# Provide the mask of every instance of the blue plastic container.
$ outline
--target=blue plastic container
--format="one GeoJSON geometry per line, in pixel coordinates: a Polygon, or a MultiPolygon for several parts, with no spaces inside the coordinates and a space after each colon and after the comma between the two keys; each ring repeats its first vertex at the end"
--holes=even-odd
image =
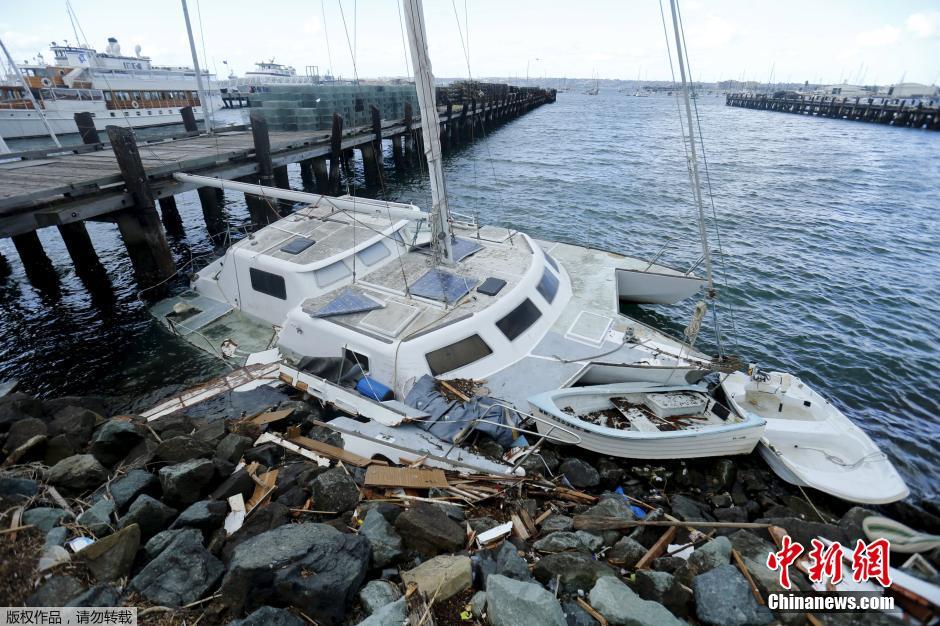
{"type": "Polygon", "coordinates": [[[368,376],[363,376],[358,382],[355,389],[362,395],[378,401],[385,401],[393,399],[394,395],[392,389],[368,376]]]}

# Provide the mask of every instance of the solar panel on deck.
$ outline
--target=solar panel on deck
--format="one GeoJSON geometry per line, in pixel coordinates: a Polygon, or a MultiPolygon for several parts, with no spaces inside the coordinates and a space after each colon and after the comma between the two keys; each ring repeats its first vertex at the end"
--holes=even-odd
{"type": "Polygon", "coordinates": [[[455,302],[465,295],[480,282],[473,278],[458,275],[437,269],[431,269],[409,287],[410,292],[414,295],[448,303],[455,302]]]}
{"type": "Polygon", "coordinates": [[[474,241],[458,238],[452,241],[452,251],[454,262],[458,262],[471,255],[483,249],[483,246],[474,241]]]}
{"type": "Polygon", "coordinates": [[[493,277],[488,277],[485,281],[476,288],[478,292],[489,296],[493,296],[499,293],[504,286],[508,283],[504,280],[493,277]]]}
{"type": "Polygon", "coordinates": [[[294,255],[299,254],[311,246],[314,245],[315,241],[305,237],[297,237],[285,245],[280,248],[280,251],[294,255]]]}
{"type": "Polygon", "coordinates": [[[383,307],[384,303],[378,301],[358,291],[351,288],[347,288],[331,301],[317,310],[309,314],[313,317],[326,317],[338,315],[343,315],[375,310],[383,307]]]}

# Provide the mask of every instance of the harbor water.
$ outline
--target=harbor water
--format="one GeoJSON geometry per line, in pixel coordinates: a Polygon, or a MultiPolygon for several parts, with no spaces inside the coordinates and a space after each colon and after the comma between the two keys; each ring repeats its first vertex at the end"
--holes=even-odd
{"type": "MultiPolygon", "coordinates": [[[[764,367],[794,372],[825,395],[870,434],[895,463],[917,498],[937,501],[940,473],[935,457],[940,433],[940,226],[936,215],[940,202],[940,143],[931,132],[726,107],[723,97],[703,96],[697,99],[716,220],[710,222],[718,298],[723,351],[764,367]]],[[[665,96],[640,98],[604,90],[598,97],[567,93],[445,157],[448,194],[455,210],[476,215],[482,222],[517,228],[539,238],[564,241],[649,258],[665,247],[659,261],[687,268],[701,252],[675,99],[665,96]]],[[[101,394],[152,397],[224,371],[222,363],[167,333],[148,316],[115,225],[89,222],[88,228],[112,286],[90,292],[76,274],[56,229],[40,230],[40,237],[60,276],[59,287],[34,288],[28,281],[10,239],[0,240],[0,249],[14,271],[0,286],[0,379],[19,379],[24,390],[49,396],[101,394]]],[[[216,254],[206,232],[195,192],[177,198],[188,236],[171,244],[180,267],[198,266],[216,254]]],[[[364,190],[361,167],[350,191],[428,206],[429,192],[421,168],[395,173],[389,152],[384,190],[364,190]]],[[[671,306],[631,307],[625,313],[679,335],[690,318],[694,301],[671,306]]],[[[226,207],[236,228],[248,220],[243,198],[227,193],[226,207]]],[[[707,316],[699,347],[713,353],[718,350],[711,314],[707,316]]],[[[299,171],[291,166],[292,185],[301,189],[299,171]]],[[[224,111],[233,121],[245,111],[224,111]]],[[[32,147],[11,142],[13,150],[32,147]]]]}

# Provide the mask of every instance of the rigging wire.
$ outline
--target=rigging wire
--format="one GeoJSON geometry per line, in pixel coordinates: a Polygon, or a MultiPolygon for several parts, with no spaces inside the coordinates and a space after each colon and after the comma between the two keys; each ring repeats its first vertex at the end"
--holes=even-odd
{"type": "Polygon", "coordinates": [[[330,43],[329,42],[328,32],[325,8],[325,0],[321,0],[321,11],[323,19],[324,33],[324,37],[326,45],[329,67],[329,74],[335,79],[335,74],[334,74],[330,43]]]}

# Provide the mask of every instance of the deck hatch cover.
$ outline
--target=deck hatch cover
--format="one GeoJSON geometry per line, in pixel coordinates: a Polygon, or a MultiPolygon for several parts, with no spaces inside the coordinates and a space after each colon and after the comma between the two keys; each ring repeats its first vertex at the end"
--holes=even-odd
{"type": "Polygon", "coordinates": [[[347,288],[327,304],[314,311],[308,313],[313,317],[325,317],[365,312],[374,310],[384,307],[383,303],[357,290],[351,288],[347,288]]]}
{"type": "Polygon", "coordinates": [[[280,248],[280,251],[288,254],[295,255],[299,254],[315,244],[315,241],[306,237],[296,237],[288,243],[280,248]]]}
{"type": "Polygon", "coordinates": [[[471,255],[483,249],[483,246],[474,241],[460,238],[455,238],[452,242],[452,254],[454,262],[458,262],[471,255]]]}
{"type": "Polygon", "coordinates": [[[363,328],[377,332],[388,337],[397,337],[419,313],[419,308],[395,302],[390,300],[383,308],[368,313],[358,324],[363,328]]]}
{"type": "Polygon", "coordinates": [[[480,282],[474,278],[457,275],[438,269],[431,269],[423,275],[408,288],[412,295],[440,301],[447,303],[454,303],[472,290],[480,282]]]}
{"type": "Polygon", "coordinates": [[[503,288],[507,284],[505,280],[493,277],[487,277],[477,288],[477,292],[490,296],[496,296],[503,288]]]}

